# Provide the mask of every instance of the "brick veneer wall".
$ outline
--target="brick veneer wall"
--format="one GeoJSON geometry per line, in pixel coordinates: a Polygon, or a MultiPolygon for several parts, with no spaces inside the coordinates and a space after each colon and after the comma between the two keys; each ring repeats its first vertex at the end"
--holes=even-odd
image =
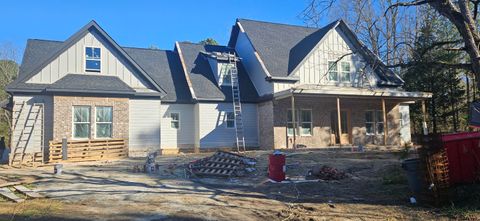
{"type": "Polygon", "coordinates": [[[72,139],[72,127],[73,121],[72,116],[73,106],[78,105],[91,106],[90,121],[90,139],[95,139],[95,106],[113,106],[112,138],[119,138],[128,139],[129,133],[129,99],[127,98],[92,97],[59,96],[54,96],[54,111],[53,115],[54,121],[53,140],[59,141],[63,138],[72,139]]]}
{"type": "MultiPolygon", "coordinates": [[[[296,136],[296,144],[303,144],[309,147],[325,147],[331,145],[331,134],[330,130],[331,124],[331,112],[336,110],[336,98],[319,98],[295,97],[295,109],[312,109],[312,136],[296,136]]],[[[381,99],[352,99],[340,98],[341,110],[346,110],[350,112],[351,139],[350,140],[353,145],[378,144],[383,146],[383,135],[371,136],[366,136],[365,119],[365,110],[382,110],[381,99]]],[[[286,130],[287,110],[291,108],[291,100],[288,98],[274,102],[274,128],[273,135],[275,148],[292,148],[293,142],[293,137],[287,137],[286,130]]],[[[399,104],[396,102],[386,100],[388,130],[387,145],[400,145],[399,104]]]]}

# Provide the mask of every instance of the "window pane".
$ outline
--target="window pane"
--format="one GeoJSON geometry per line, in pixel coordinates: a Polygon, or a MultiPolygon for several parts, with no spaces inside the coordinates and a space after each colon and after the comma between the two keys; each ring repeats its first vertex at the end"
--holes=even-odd
{"type": "Polygon", "coordinates": [[[338,73],[335,71],[330,71],[329,74],[329,80],[332,81],[338,81],[338,73]]]}
{"type": "Polygon", "coordinates": [[[235,117],[233,112],[227,112],[227,120],[234,120],[235,117]]]}
{"type": "Polygon", "coordinates": [[[328,67],[329,69],[327,70],[332,71],[337,71],[337,62],[335,62],[329,61],[328,63],[328,67]]]}
{"type": "Polygon", "coordinates": [[[88,138],[90,133],[90,124],[86,123],[78,124],[78,123],[74,125],[74,138],[88,138]]]}
{"type": "Polygon", "coordinates": [[[350,82],[351,78],[350,80],[350,74],[349,72],[346,72],[342,73],[341,77],[341,81],[346,82],[350,82]]]}
{"type": "Polygon", "coordinates": [[[225,123],[227,123],[227,127],[229,128],[233,128],[235,125],[234,121],[230,120],[225,123]]]}
{"type": "Polygon", "coordinates": [[[365,121],[368,122],[373,122],[374,120],[373,113],[372,111],[369,111],[365,112],[365,121]]]}
{"type": "Polygon", "coordinates": [[[91,47],[87,47],[85,48],[86,50],[86,58],[93,58],[93,49],[91,47]]]}
{"type": "Polygon", "coordinates": [[[366,123],[366,134],[374,134],[374,128],[373,123],[366,123]]]}
{"type": "Polygon", "coordinates": [[[292,114],[292,110],[288,110],[287,113],[287,120],[288,122],[292,122],[293,121],[292,114]]]}
{"type": "Polygon", "coordinates": [[[172,113],[170,114],[171,120],[178,121],[179,119],[179,114],[177,113],[172,113]]]}
{"type": "Polygon", "coordinates": [[[100,59],[101,55],[100,54],[100,48],[94,48],[93,51],[93,57],[97,59],[100,59]]]}
{"type": "Polygon", "coordinates": [[[90,122],[90,115],[89,117],[90,111],[90,107],[74,107],[74,122],[90,122]]]}
{"type": "Polygon", "coordinates": [[[171,127],[177,129],[179,128],[179,122],[177,121],[171,121],[171,127]]]}
{"type": "Polygon", "coordinates": [[[112,136],[112,128],[110,123],[98,123],[96,129],[96,137],[99,138],[107,138],[112,136]]]}
{"type": "Polygon", "coordinates": [[[350,72],[350,63],[346,62],[345,62],[340,63],[342,64],[342,71],[345,72],[350,72]]]}
{"type": "Polygon", "coordinates": [[[89,70],[100,70],[100,62],[101,64],[100,60],[86,60],[86,69],[89,70]]]}
{"type": "Polygon", "coordinates": [[[302,123],[301,130],[301,134],[304,135],[311,135],[311,123],[302,123]]]}
{"type": "Polygon", "coordinates": [[[301,116],[302,122],[311,122],[311,111],[307,110],[302,110],[301,112],[301,116]]]}
{"type": "Polygon", "coordinates": [[[293,136],[293,124],[291,123],[287,123],[287,133],[289,136],[293,136]]]}
{"type": "Polygon", "coordinates": [[[112,107],[96,107],[96,121],[99,122],[112,122],[112,107]]]}
{"type": "Polygon", "coordinates": [[[377,127],[376,128],[377,134],[383,134],[384,130],[384,126],[383,123],[377,123],[377,127]]]}
{"type": "Polygon", "coordinates": [[[378,110],[376,113],[376,121],[379,122],[383,122],[383,111],[378,110]]]}

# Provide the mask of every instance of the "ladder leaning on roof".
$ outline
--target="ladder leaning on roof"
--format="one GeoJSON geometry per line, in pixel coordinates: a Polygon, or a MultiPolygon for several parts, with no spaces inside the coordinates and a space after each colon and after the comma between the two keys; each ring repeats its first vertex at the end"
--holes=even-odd
{"type": "Polygon", "coordinates": [[[237,150],[238,152],[246,150],[245,146],[245,142],[242,113],[242,109],[240,92],[238,76],[238,71],[236,63],[237,59],[234,52],[233,54],[228,53],[229,70],[231,79],[232,95],[232,99],[234,111],[234,120],[235,124],[236,142],[237,150]]]}

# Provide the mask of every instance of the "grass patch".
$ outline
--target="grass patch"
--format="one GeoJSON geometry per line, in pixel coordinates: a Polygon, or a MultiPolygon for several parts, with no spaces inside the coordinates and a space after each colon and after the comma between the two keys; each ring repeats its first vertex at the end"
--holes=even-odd
{"type": "Polygon", "coordinates": [[[480,220],[480,184],[474,184],[472,185],[464,185],[455,187],[451,189],[449,194],[450,196],[449,204],[441,208],[442,213],[448,216],[457,219],[480,220]]]}
{"type": "Polygon", "coordinates": [[[403,184],[407,184],[407,180],[404,172],[400,166],[398,166],[394,165],[383,172],[382,179],[382,184],[385,185],[392,185],[403,184]]]}

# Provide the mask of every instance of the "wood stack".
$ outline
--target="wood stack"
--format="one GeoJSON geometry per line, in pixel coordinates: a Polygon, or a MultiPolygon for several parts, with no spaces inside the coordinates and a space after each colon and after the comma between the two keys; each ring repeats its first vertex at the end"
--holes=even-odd
{"type": "MultiPolygon", "coordinates": [[[[96,140],[74,141],[67,141],[67,162],[80,162],[84,161],[105,160],[124,158],[128,155],[127,145],[127,141],[124,139],[107,139],[105,140],[96,140]]],[[[66,160],[62,160],[62,142],[56,142],[50,141],[50,153],[48,162],[53,163],[65,161],[66,160]]]]}
{"type": "Polygon", "coordinates": [[[252,168],[255,164],[256,160],[255,159],[232,153],[223,151],[217,151],[216,153],[209,157],[204,158],[193,162],[188,165],[188,171],[192,174],[199,176],[218,176],[222,177],[241,176],[245,174],[246,168],[252,168]]]}

